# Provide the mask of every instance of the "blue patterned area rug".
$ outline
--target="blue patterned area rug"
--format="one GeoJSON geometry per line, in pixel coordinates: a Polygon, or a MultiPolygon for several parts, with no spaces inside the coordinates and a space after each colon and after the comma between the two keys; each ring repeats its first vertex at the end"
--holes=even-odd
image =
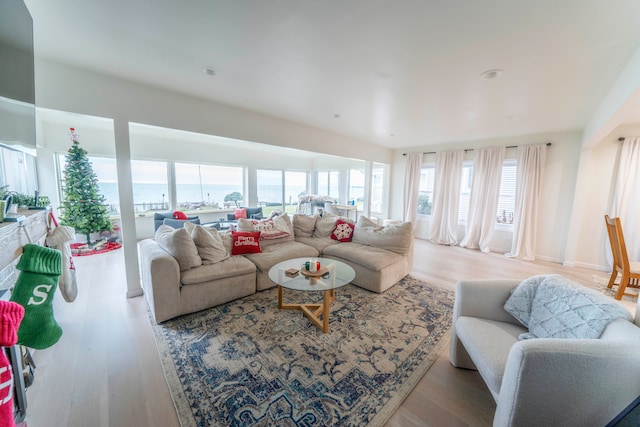
{"type": "MultiPolygon", "coordinates": [[[[152,323],[167,382],[182,426],[330,426],[383,425],[437,358],[447,343],[455,293],[408,276],[383,294],[376,294],[352,285],[338,289],[331,309],[329,334],[324,334],[299,311],[277,309],[277,287],[223,305],[168,321],[160,325],[152,323]]],[[[284,302],[302,302],[300,298],[311,298],[313,294],[284,289],[284,302]]]]}

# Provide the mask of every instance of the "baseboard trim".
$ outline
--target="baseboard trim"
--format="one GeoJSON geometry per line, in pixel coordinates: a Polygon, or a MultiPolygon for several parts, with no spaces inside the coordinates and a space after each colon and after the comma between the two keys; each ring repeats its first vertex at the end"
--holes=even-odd
{"type": "Polygon", "coordinates": [[[545,256],[535,255],[535,259],[545,261],[551,262],[564,265],[562,260],[558,258],[551,257],[545,256]]]}
{"type": "Polygon", "coordinates": [[[606,272],[610,272],[609,268],[604,266],[587,263],[579,262],[575,262],[575,267],[584,268],[593,270],[606,272]]]}
{"type": "Polygon", "coordinates": [[[126,294],[127,299],[128,298],[132,298],[140,296],[144,295],[143,294],[143,289],[141,288],[135,288],[137,289],[128,290],[126,294]]]}

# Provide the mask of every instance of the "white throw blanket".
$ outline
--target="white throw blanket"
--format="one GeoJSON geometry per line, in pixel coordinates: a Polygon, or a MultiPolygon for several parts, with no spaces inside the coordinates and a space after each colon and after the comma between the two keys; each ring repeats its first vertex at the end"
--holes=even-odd
{"type": "Polygon", "coordinates": [[[631,315],[625,308],[616,301],[594,290],[573,282],[560,275],[550,275],[546,276],[534,276],[520,283],[504,306],[505,310],[511,314],[529,329],[529,333],[521,334],[518,339],[541,338],[598,338],[602,333],[610,321],[620,318],[631,320],[631,315]]]}

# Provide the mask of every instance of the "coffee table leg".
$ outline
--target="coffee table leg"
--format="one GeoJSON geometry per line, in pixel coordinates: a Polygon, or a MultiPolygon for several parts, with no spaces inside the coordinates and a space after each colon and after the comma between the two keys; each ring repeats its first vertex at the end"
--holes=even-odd
{"type": "Polygon", "coordinates": [[[329,308],[333,298],[333,290],[324,290],[323,317],[323,331],[325,334],[329,332],[329,308]]]}

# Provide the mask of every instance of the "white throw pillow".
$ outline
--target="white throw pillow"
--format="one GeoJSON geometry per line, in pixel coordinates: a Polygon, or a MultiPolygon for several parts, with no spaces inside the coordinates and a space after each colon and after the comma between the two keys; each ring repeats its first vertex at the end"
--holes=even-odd
{"type": "Polygon", "coordinates": [[[250,232],[253,231],[260,231],[260,240],[273,240],[287,237],[291,235],[289,227],[286,221],[280,216],[278,216],[271,219],[261,220],[239,219],[238,222],[238,231],[250,232]]]}
{"type": "Polygon", "coordinates": [[[323,217],[320,217],[316,219],[315,229],[313,233],[313,237],[329,237],[335,228],[337,220],[341,217],[325,213],[323,217]]]}
{"type": "Polygon", "coordinates": [[[230,256],[225,247],[221,236],[219,236],[217,230],[214,228],[206,228],[200,225],[196,225],[189,223],[189,225],[185,224],[185,228],[190,234],[197,248],[199,256],[202,260],[202,264],[208,265],[223,261],[230,256]]]}
{"type": "Polygon", "coordinates": [[[181,271],[202,265],[202,260],[199,255],[197,248],[193,240],[185,228],[175,229],[166,225],[161,225],[157,230],[155,234],[155,241],[177,260],[181,271]]]}
{"type": "Polygon", "coordinates": [[[313,235],[318,217],[317,215],[309,216],[302,214],[294,214],[292,219],[294,231],[296,237],[312,237],[313,235]]]}

